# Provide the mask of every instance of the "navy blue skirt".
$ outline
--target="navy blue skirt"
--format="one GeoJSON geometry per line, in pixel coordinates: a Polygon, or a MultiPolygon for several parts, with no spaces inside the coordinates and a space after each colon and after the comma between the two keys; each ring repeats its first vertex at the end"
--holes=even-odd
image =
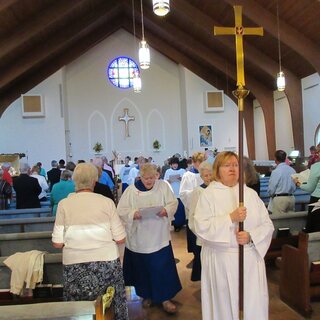
{"type": "Polygon", "coordinates": [[[137,295],[145,299],[150,299],[155,303],[160,303],[166,300],[173,298],[182,288],[178,274],[171,244],[171,242],[168,246],[161,249],[159,251],[147,254],[137,253],[125,248],[123,266],[124,278],[126,286],[134,286],[136,290],[137,295]]]}
{"type": "Polygon", "coordinates": [[[181,200],[178,197],[178,205],[177,210],[174,216],[175,219],[174,220],[172,224],[176,227],[181,227],[185,225],[186,224],[186,220],[185,209],[183,204],[181,200]]]}

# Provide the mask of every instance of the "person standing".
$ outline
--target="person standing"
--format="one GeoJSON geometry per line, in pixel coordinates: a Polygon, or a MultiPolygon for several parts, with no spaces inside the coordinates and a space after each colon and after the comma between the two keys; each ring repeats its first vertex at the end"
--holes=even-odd
{"type": "Polygon", "coordinates": [[[12,191],[12,187],[7,181],[3,179],[3,171],[4,170],[0,169],[0,210],[10,209],[9,208],[9,199],[11,199],[12,191]]]}
{"type": "Polygon", "coordinates": [[[184,206],[182,202],[179,197],[179,192],[180,188],[181,180],[185,172],[185,170],[183,169],[179,169],[179,158],[175,157],[172,157],[169,161],[170,168],[166,170],[164,177],[164,180],[169,182],[178,201],[178,207],[174,217],[173,225],[176,232],[180,231],[183,226],[185,225],[186,221],[185,211],[184,206]]]}
{"type": "Polygon", "coordinates": [[[20,176],[13,178],[13,187],[16,193],[16,209],[37,208],[41,207],[39,198],[37,197],[41,194],[42,189],[39,184],[37,179],[29,176],[30,170],[30,166],[26,163],[22,163],[20,166],[20,176]]]}
{"type": "Polygon", "coordinates": [[[52,160],[51,163],[52,168],[47,172],[47,175],[50,186],[50,191],[51,191],[55,183],[57,183],[60,181],[61,171],[58,166],[58,162],[56,160],[52,160]]]}
{"type": "Polygon", "coordinates": [[[201,256],[202,269],[201,278],[201,292],[202,314],[202,320],[239,319],[238,295],[239,291],[239,244],[244,246],[244,320],[256,319],[263,320],[268,320],[268,290],[264,257],[270,244],[274,228],[264,204],[255,191],[244,185],[244,207],[239,207],[239,166],[237,154],[227,151],[218,154],[213,165],[213,181],[201,194],[195,210],[194,221],[196,235],[200,238],[202,243],[201,256]],[[238,231],[238,222],[244,222],[244,231],[238,231]]]}
{"type": "MultiPolygon", "coordinates": [[[[205,154],[202,152],[195,152],[192,156],[192,166],[189,171],[188,171],[183,175],[180,187],[180,198],[185,208],[186,218],[188,222],[188,216],[190,208],[191,196],[194,189],[199,186],[203,183],[198,170],[200,165],[205,159],[205,154]]],[[[187,251],[195,254],[196,250],[196,237],[193,233],[189,228],[187,223],[187,251]]]]}
{"type": "Polygon", "coordinates": [[[129,173],[131,169],[131,165],[130,167],[129,163],[131,159],[129,156],[126,156],[125,159],[125,163],[123,167],[121,169],[119,175],[122,182],[122,194],[128,186],[128,181],[129,173]]]}
{"type": "Polygon", "coordinates": [[[169,313],[175,313],[177,309],[175,304],[171,300],[181,289],[181,285],[177,271],[171,243],[170,229],[170,225],[177,208],[178,202],[175,197],[169,186],[166,182],[157,179],[158,174],[155,166],[148,162],[140,167],[140,179],[126,189],[119,202],[117,209],[119,215],[126,227],[127,235],[123,264],[125,283],[128,286],[134,286],[136,290],[137,295],[143,298],[143,306],[148,307],[153,303],[161,303],[165,311],[169,313]]]}
{"type": "MultiPolygon", "coordinates": [[[[311,165],[309,177],[307,183],[302,183],[297,179],[294,180],[297,186],[303,190],[311,193],[310,200],[310,204],[314,203],[320,200],[320,162],[316,162],[311,165]]],[[[315,232],[320,231],[320,208],[315,210],[313,206],[309,206],[306,227],[306,232],[310,233],[311,232],[315,232]]],[[[316,154],[319,158],[320,154],[320,146],[318,146],[316,150],[316,154]]]]}
{"type": "Polygon", "coordinates": [[[53,247],[62,248],[63,268],[64,300],[69,301],[95,300],[100,295],[104,294],[110,285],[115,289],[115,295],[112,304],[115,314],[115,320],[128,320],[128,310],[126,302],[126,296],[122,269],[119,257],[118,245],[125,242],[126,233],[118,215],[113,201],[99,194],[93,193],[93,189],[98,177],[97,168],[91,164],[81,163],[76,166],[73,176],[76,192],[70,194],[58,204],[57,213],[52,237],[53,247]]]}
{"type": "Polygon", "coordinates": [[[293,194],[296,190],[296,186],[292,179],[291,175],[297,172],[294,169],[285,163],[287,155],[285,151],[281,150],[277,150],[275,153],[275,157],[276,167],[271,174],[267,191],[271,198],[269,203],[268,210],[275,214],[284,214],[289,211],[294,211],[295,207],[295,198],[293,194]]]}

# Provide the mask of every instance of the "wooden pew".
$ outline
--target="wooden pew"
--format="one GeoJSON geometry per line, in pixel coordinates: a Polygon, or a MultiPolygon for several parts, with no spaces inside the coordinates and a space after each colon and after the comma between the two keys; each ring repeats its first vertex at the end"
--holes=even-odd
{"type": "Polygon", "coordinates": [[[265,257],[265,260],[273,260],[278,257],[281,257],[282,253],[282,247],[286,244],[293,246],[298,246],[298,235],[300,231],[302,231],[306,224],[307,215],[307,211],[302,211],[300,212],[289,212],[284,215],[280,215],[270,214],[270,217],[274,225],[275,230],[274,231],[272,240],[269,248],[265,257]],[[283,237],[277,237],[278,229],[280,228],[290,228],[290,235],[283,237]]]}
{"type": "Polygon", "coordinates": [[[24,252],[32,250],[36,250],[43,251],[50,253],[60,253],[61,249],[54,248],[52,245],[52,231],[44,231],[40,232],[20,233],[0,234],[0,256],[9,256],[17,252],[24,252]]]}
{"type": "Polygon", "coordinates": [[[35,217],[48,216],[52,216],[52,211],[50,207],[44,207],[46,208],[42,208],[22,209],[14,209],[0,210],[0,219],[17,218],[35,217]]]}
{"type": "Polygon", "coordinates": [[[49,217],[44,217],[28,218],[6,219],[0,219],[0,234],[3,233],[16,233],[21,232],[21,233],[25,232],[44,231],[52,231],[55,219],[55,218],[56,217],[53,216],[49,217]]]}
{"type": "Polygon", "coordinates": [[[303,315],[308,317],[312,314],[311,300],[320,299],[320,270],[316,269],[312,271],[311,262],[320,260],[320,232],[309,233],[309,234],[301,232],[299,236],[298,248],[288,245],[283,246],[282,253],[282,257],[280,273],[280,298],[290,306],[295,309],[303,315]]]}

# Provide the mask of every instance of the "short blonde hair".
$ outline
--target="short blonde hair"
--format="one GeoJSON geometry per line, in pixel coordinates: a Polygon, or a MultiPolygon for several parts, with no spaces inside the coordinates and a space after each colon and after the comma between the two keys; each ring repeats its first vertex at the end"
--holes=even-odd
{"type": "Polygon", "coordinates": [[[147,174],[153,175],[156,176],[157,174],[157,168],[154,164],[148,163],[144,163],[146,164],[141,165],[140,170],[140,176],[143,177],[147,174]]]}
{"type": "Polygon", "coordinates": [[[213,166],[213,180],[216,181],[220,181],[221,179],[219,172],[220,167],[226,163],[230,158],[235,157],[239,163],[239,158],[237,154],[233,152],[229,151],[223,151],[225,152],[220,152],[215,159],[213,166]]]}
{"type": "Polygon", "coordinates": [[[73,179],[75,183],[75,190],[77,191],[85,189],[89,189],[93,191],[94,185],[98,180],[98,172],[97,168],[93,165],[89,163],[81,163],[76,166],[76,167],[73,174],[73,179]]]}
{"type": "Polygon", "coordinates": [[[195,152],[192,156],[192,162],[195,163],[197,162],[202,163],[205,159],[205,154],[202,152],[195,152]]]}
{"type": "Polygon", "coordinates": [[[199,167],[199,171],[200,175],[200,177],[202,173],[206,170],[213,172],[211,171],[213,171],[213,167],[212,164],[209,163],[204,161],[204,162],[201,163],[199,167]]]}

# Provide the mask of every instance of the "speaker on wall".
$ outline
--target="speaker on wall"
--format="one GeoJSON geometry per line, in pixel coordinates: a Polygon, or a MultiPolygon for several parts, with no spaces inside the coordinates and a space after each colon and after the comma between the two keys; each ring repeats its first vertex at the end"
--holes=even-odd
{"type": "Polygon", "coordinates": [[[224,111],[224,93],[222,90],[218,90],[216,91],[206,91],[204,97],[205,95],[204,104],[204,111],[207,112],[220,112],[224,111]]]}
{"type": "Polygon", "coordinates": [[[23,95],[21,96],[22,104],[22,114],[23,118],[34,118],[45,117],[43,99],[42,95],[23,95]]]}

